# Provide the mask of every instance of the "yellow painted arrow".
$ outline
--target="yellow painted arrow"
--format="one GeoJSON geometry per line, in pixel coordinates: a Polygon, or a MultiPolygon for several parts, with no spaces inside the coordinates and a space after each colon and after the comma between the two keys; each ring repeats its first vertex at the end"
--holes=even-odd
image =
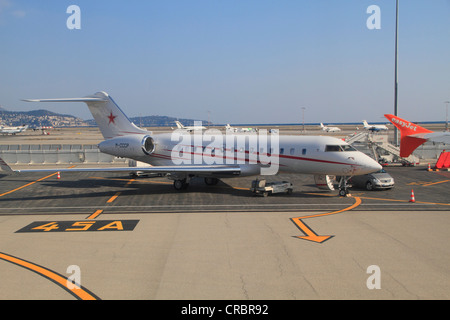
{"type": "Polygon", "coordinates": [[[322,243],[328,240],[334,236],[322,236],[318,235],[303,221],[304,219],[320,217],[336,214],[354,209],[361,204],[361,198],[357,197],[354,197],[356,203],[344,209],[327,213],[305,216],[293,218],[289,219],[306,235],[304,236],[296,236],[296,238],[311,241],[318,243],[322,243]]]}

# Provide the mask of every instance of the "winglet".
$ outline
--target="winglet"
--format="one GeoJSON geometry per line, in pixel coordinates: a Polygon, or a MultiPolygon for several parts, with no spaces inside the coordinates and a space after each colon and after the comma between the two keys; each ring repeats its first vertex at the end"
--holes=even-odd
{"type": "Polygon", "coordinates": [[[406,157],[410,156],[415,149],[428,140],[422,137],[427,133],[431,133],[433,132],[420,126],[403,119],[391,114],[385,114],[384,116],[395,126],[399,129],[401,134],[400,153],[400,157],[406,157]]]}

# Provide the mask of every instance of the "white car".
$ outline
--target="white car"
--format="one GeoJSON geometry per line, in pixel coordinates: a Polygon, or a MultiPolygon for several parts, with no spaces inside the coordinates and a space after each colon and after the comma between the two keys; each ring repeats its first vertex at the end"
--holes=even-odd
{"type": "Polygon", "coordinates": [[[360,187],[370,191],[380,189],[390,189],[394,187],[395,183],[394,178],[388,173],[383,169],[379,171],[374,173],[363,175],[357,176],[353,176],[349,182],[354,186],[360,187]]]}

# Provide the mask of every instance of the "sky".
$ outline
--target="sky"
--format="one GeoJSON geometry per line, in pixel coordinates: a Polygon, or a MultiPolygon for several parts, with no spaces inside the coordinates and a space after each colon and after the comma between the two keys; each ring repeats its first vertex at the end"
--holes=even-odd
{"type": "MultiPolygon", "coordinates": [[[[156,115],[205,120],[220,124],[310,123],[372,122],[387,122],[382,114],[394,112],[395,0],[169,0],[128,1],[118,0],[48,0],[42,1],[0,0],[0,103],[6,110],[23,111],[42,109],[71,114],[84,119],[93,118],[83,103],[55,104],[34,104],[20,101],[27,98],[69,98],[86,96],[99,91],[107,91],[129,117],[156,115]],[[66,21],[74,17],[66,11],[71,4],[80,7],[80,29],[69,29],[66,21]],[[379,6],[379,17],[366,10],[373,5],[379,6]],[[368,29],[367,21],[379,23],[380,29],[368,29]]],[[[446,121],[446,101],[450,101],[450,0],[399,0],[398,83],[398,115],[411,121],[446,121]]]]}

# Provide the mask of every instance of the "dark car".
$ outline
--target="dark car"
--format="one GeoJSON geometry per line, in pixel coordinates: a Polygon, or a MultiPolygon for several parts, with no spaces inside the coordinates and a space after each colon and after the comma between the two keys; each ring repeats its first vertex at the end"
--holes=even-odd
{"type": "Polygon", "coordinates": [[[369,191],[373,190],[382,189],[389,189],[393,188],[395,183],[393,177],[383,169],[379,171],[374,173],[363,175],[357,176],[353,176],[350,181],[353,186],[364,188],[369,191]]]}

